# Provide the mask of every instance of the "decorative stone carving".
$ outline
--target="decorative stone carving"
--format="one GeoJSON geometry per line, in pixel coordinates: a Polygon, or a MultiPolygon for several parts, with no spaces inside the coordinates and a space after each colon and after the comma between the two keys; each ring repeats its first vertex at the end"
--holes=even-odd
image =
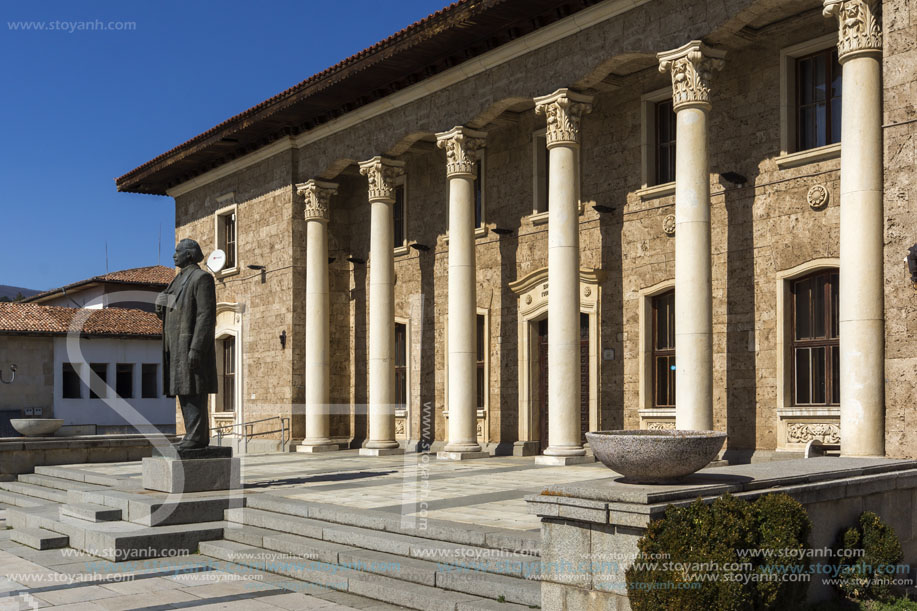
{"type": "Polygon", "coordinates": [[[585,297],[587,297],[591,296],[592,291],[591,287],[587,287],[589,286],[585,287],[583,292],[585,297]]]}
{"type": "Polygon", "coordinates": [[[361,174],[367,177],[369,201],[380,201],[386,203],[395,203],[395,180],[404,174],[404,162],[376,156],[359,164],[361,174]]]}
{"type": "Polygon", "coordinates": [[[468,129],[461,126],[456,126],[452,130],[436,134],[438,147],[446,151],[447,159],[447,176],[463,176],[473,177],[475,172],[475,164],[479,158],[479,150],[485,146],[486,132],[468,129]]]}
{"type": "Polygon", "coordinates": [[[827,189],[824,185],[819,184],[817,185],[813,185],[808,191],[806,197],[809,206],[814,209],[821,209],[827,205],[829,198],[829,193],[827,189]]]}
{"type": "Polygon", "coordinates": [[[484,436],[483,425],[483,420],[477,420],[476,427],[476,437],[479,442],[483,440],[484,436]]]}
{"type": "Polygon", "coordinates": [[[675,430],[675,421],[654,421],[647,424],[647,430],[675,430]]]}
{"type": "Polygon", "coordinates": [[[823,13],[825,17],[837,16],[839,26],[838,55],[841,60],[852,53],[865,52],[882,52],[881,3],[876,0],[824,0],[823,13]]]}
{"type": "Polygon", "coordinates": [[[582,115],[591,112],[593,97],[563,88],[549,95],[535,98],[535,114],[544,114],[547,122],[546,137],[547,148],[559,145],[578,145],[582,115]]]}
{"type": "Polygon", "coordinates": [[[828,423],[801,423],[797,422],[787,424],[787,443],[806,443],[816,438],[823,443],[830,444],[840,444],[840,428],[838,424],[828,423]]]}
{"type": "Polygon", "coordinates": [[[675,234],[675,217],[672,213],[663,218],[662,224],[662,228],[665,234],[671,236],[675,234]]]}
{"type": "Polygon", "coordinates": [[[673,88],[673,109],[677,111],[681,108],[691,106],[709,109],[710,105],[709,100],[710,84],[713,71],[723,69],[725,52],[707,47],[700,41],[695,40],[677,49],[657,54],[660,73],[671,72],[673,88]]]}
{"type": "Polygon", "coordinates": [[[395,431],[396,435],[401,436],[405,436],[405,418],[395,418],[395,431]]]}
{"type": "Polygon", "coordinates": [[[327,222],[329,219],[329,205],[331,196],[337,193],[338,184],[323,182],[312,179],[308,181],[297,185],[297,192],[305,199],[305,220],[315,220],[327,222]]]}

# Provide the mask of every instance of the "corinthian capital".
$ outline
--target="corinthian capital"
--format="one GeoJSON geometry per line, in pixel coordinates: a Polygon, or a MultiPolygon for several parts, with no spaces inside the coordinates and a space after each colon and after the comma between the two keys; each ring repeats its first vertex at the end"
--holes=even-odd
{"type": "Polygon", "coordinates": [[[333,183],[324,182],[312,179],[304,183],[296,184],[297,193],[304,197],[305,205],[305,220],[329,221],[329,205],[330,199],[337,191],[338,185],[333,183]]]}
{"type": "Polygon", "coordinates": [[[448,131],[436,134],[437,146],[446,151],[447,159],[447,176],[473,176],[476,162],[479,158],[479,150],[484,147],[486,132],[472,130],[459,125],[448,131]]]}
{"type": "Polygon", "coordinates": [[[839,24],[839,31],[838,50],[839,60],[849,59],[853,54],[882,52],[881,3],[877,0],[824,0],[823,13],[826,17],[836,16],[839,24]]]}
{"type": "Polygon", "coordinates": [[[562,88],[549,95],[534,98],[536,114],[544,114],[547,122],[546,141],[548,148],[559,145],[579,145],[580,129],[582,115],[591,112],[593,97],[575,92],[562,88]]]}
{"type": "Polygon", "coordinates": [[[395,182],[397,178],[404,174],[404,162],[376,156],[359,164],[361,174],[368,178],[368,192],[369,202],[378,201],[391,204],[395,202],[395,182]]]}
{"type": "Polygon", "coordinates": [[[660,73],[671,71],[673,87],[673,109],[677,111],[681,108],[693,106],[710,109],[709,95],[712,71],[722,69],[725,52],[709,48],[700,41],[692,41],[677,49],[657,54],[660,73]]]}

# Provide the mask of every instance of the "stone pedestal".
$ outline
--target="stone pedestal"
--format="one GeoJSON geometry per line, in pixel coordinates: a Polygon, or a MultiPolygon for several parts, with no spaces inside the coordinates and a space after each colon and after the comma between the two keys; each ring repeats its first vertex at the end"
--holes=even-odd
{"type": "Polygon", "coordinates": [[[142,459],[142,480],[144,489],[170,493],[184,493],[241,489],[240,459],[232,457],[232,449],[227,447],[211,447],[195,450],[180,450],[174,448],[154,449],[154,456],[142,459]]]}
{"type": "Polygon", "coordinates": [[[595,457],[591,455],[565,456],[540,455],[535,458],[535,464],[546,466],[566,466],[578,464],[591,463],[595,462],[595,457]]]}
{"type": "Polygon", "coordinates": [[[387,456],[404,454],[404,450],[398,447],[392,448],[374,448],[364,447],[359,450],[359,456],[387,456]]]}

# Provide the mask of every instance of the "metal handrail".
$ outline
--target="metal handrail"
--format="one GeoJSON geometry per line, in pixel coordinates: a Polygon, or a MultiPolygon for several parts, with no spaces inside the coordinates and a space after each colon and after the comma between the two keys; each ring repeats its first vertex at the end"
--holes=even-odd
{"type": "Polygon", "coordinates": [[[247,453],[249,439],[258,435],[265,435],[278,432],[278,430],[263,431],[256,433],[253,430],[253,424],[278,419],[280,420],[280,427],[279,432],[281,433],[280,446],[282,451],[286,443],[286,432],[288,428],[289,417],[279,416],[275,416],[242,423],[225,424],[213,427],[216,431],[218,441],[218,445],[222,445],[222,439],[224,435],[224,429],[228,429],[233,430],[237,427],[244,427],[242,435],[244,446],[244,452],[247,453]]]}

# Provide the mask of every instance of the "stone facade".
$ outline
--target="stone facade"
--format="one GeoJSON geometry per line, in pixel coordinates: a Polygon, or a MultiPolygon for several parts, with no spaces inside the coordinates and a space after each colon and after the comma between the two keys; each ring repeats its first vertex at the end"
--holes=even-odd
{"type": "MultiPolygon", "coordinates": [[[[579,245],[581,269],[601,271],[592,366],[597,378],[596,429],[672,426],[674,414],[641,414],[645,376],[639,355],[646,331],[641,325],[646,289],[674,279],[673,190],[648,188],[642,176],[642,96],[672,85],[670,74],[660,74],[656,54],[698,39],[727,53],[721,70],[711,73],[708,118],[712,279],[713,427],[728,432],[730,451],[794,449],[806,427],[782,421],[777,411],[782,387],[778,275],[811,262],[839,258],[839,146],[800,160],[782,150],[781,49],[837,33],[837,21],[822,17],[820,1],[786,0],[681,3],[670,0],[648,1],[607,19],[598,16],[615,1],[600,3],[579,31],[454,78],[446,85],[431,87],[356,120],[345,114],[319,129],[283,140],[176,188],[176,239],[193,237],[207,253],[215,247],[214,214],[230,198],[237,206],[239,273],[217,279],[217,301],[244,304],[243,399],[246,422],[274,416],[291,417],[294,441],[304,437],[305,305],[305,206],[294,185],[313,178],[337,182],[328,222],[331,439],[360,445],[367,438],[370,230],[367,182],[355,164],[381,154],[404,162],[407,242],[429,249],[395,246],[395,319],[409,321],[409,423],[399,422],[413,440],[446,441],[448,224],[447,154],[435,146],[434,134],[462,125],[487,131],[484,159],[484,227],[476,232],[476,306],[488,314],[488,401],[479,421],[479,441],[497,452],[512,452],[516,442],[533,440],[520,431],[520,405],[520,353],[520,298],[509,285],[548,265],[548,223],[535,213],[537,157],[532,135],[545,127],[545,118],[535,114],[533,99],[567,86],[593,95],[591,112],[581,117],[579,245]],[[720,177],[730,171],[746,177],[743,185],[720,177]],[[286,349],[277,339],[286,330],[286,349]],[[245,266],[266,265],[263,273],[245,266]]],[[[917,237],[909,228],[915,194],[914,161],[917,13],[905,0],[887,0],[884,4],[883,88],[885,167],[886,454],[913,457],[917,450],[910,406],[917,370],[914,294],[902,260],[917,237]]],[[[801,421],[830,428],[838,419],[827,415],[801,421]]],[[[256,432],[278,428],[275,422],[256,423],[256,432]]]]}

